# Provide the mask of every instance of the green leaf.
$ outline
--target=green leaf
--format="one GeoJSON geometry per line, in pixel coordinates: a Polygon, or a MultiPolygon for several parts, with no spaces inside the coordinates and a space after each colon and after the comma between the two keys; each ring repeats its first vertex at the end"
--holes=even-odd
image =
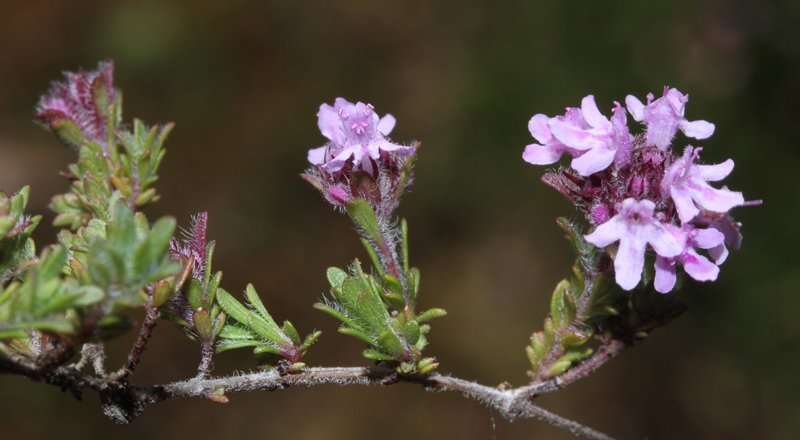
{"type": "Polygon", "coordinates": [[[248,283],[245,290],[245,295],[249,303],[264,320],[272,327],[278,328],[277,324],[270,315],[265,307],[262,302],[253,285],[248,283]]]}
{"type": "Polygon", "coordinates": [[[421,276],[420,271],[416,268],[411,268],[407,273],[408,284],[410,293],[412,300],[416,300],[418,296],[419,292],[420,282],[421,276]]]}
{"type": "Polygon", "coordinates": [[[16,217],[8,215],[9,216],[4,216],[0,217],[0,241],[8,232],[10,230],[14,227],[17,221],[16,217]]]}
{"type": "Polygon", "coordinates": [[[60,141],[74,150],[80,148],[85,143],[85,139],[79,127],[69,119],[63,118],[49,123],[50,128],[60,141]]]}
{"type": "Polygon", "coordinates": [[[153,288],[153,304],[156,308],[160,307],[170,300],[175,293],[175,289],[171,283],[165,280],[157,282],[153,288]]]}
{"type": "Polygon", "coordinates": [[[203,304],[203,290],[201,285],[199,281],[195,279],[190,279],[187,286],[186,291],[186,297],[187,301],[192,309],[202,308],[203,304]]]}
{"type": "Polygon", "coordinates": [[[212,240],[206,244],[205,253],[205,266],[204,271],[203,286],[209,286],[211,281],[212,267],[212,263],[215,251],[216,246],[215,241],[212,240]]]}
{"type": "Polygon", "coordinates": [[[351,218],[368,239],[377,244],[382,244],[384,242],[376,216],[372,208],[366,200],[360,199],[354,199],[345,204],[346,209],[351,218]]]}
{"type": "Polygon", "coordinates": [[[361,328],[358,324],[343,313],[328,305],[321,303],[315,303],[312,307],[325,313],[342,322],[346,325],[350,327],[356,327],[361,328]]]}
{"type": "Polygon", "coordinates": [[[286,320],[283,323],[282,330],[291,340],[295,345],[301,344],[301,339],[299,334],[294,326],[292,325],[290,321],[286,320]]]}
{"type": "Polygon", "coordinates": [[[416,344],[420,337],[420,327],[417,321],[413,320],[409,320],[403,325],[402,329],[402,333],[407,342],[412,345],[416,344]]]}
{"type": "Polygon", "coordinates": [[[370,241],[362,237],[361,236],[360,241],[367,252],[373,265],[378,272],[379,275],[383,277],[387,275],[384,272],[379,258],[374,249],[370,243],[370,241]]]}
{"type": "Polygon", "coordinates": [[[146,205],[151,202],[155,198],[157,194],[155,188],[149,188],[141,193],[136,199],[134,203],[140,207],[146,205]]]}
{"type": "Polygon", "coordinates": [[[51,248],[51,250],[42,256],[41,262],[38,268],[38,275],[41,280],[49,280],[57,278],[61,273],[67,261],[68,256],[67,251],[63,246],[56,245],[51,248]]]}
{"type": "Polygon", "coordinates": [[[363,351],[362,354],[365,358],[377,361],[394,361],[394,356],[383,353],[373,349],[368,348],[363,351]]]}
{"type": "Polygon", "coordinates": [[[219,337],[223,339],[238,340],[257,340],[258,335],[247,329],[238,325],[228,324],[223,327],[219,335],[219,337]]]}
{"type": "Polygon", "coordinates": [[[194,311],[193,316],[194,327],[197,334],[202,341],[210,341],[213,339],[214,331],[210,316],[207,310],[201,308],[194,311]]]}
{"type": "Polygon", "coordinates": [[[377,346],[382,352],[391,353],[399,355],[405,353],[406,351],[403,343],[395,332],[391,328],[386,328],[379,334],[377,342],[377,346]]]}
{"type": "Polygon", "coordinates": [[[348,274],[344,271],[338,268],[334,267],[327,268],[327,278],[332,288],[337,289],[341,289],[344,280],[348,278],[348,274]]]}
{"type": "Polygon", "coordinates": [[[561,339],[561,343],[564,348],[569,349],[574,349],[579,347],[583,345],[590,340],[593,334],[594,333],[590,330],[584,332],[578,331],[574,331],[564,334],[561,339]]]}
{"type": "Polygon", "coordinates": [[[381,298],[376,296],[363,277],[350,277],[343,282],[341,292],[339,293],[334,292],[337,301],[348,311],[348,315],[353,317],[372,334],[379,334],[387,325],[389,316],[381,298]]]}
{"type": "Polygon", "coordinates": [[[222,276],[222,272],[218,271],[211,277],[209,283],[206,287],[207,298],[206,301],[206,305],[210,305],[214,303],[216,294],[219,288],[221,281],[222,276]]]}
{"type": "Polygon", "coordinates": [[[168,247],[175,230],[176,222],[174,218],[169,217],[165,217],[158,220],[152,227],[150,231],[147,243],[147,247],[148,251],[147,256],[148,260],[153,262],[157,261],[164,254],[168,247]]]}
{"type": "Polygon", "coordinates": [[[416,319],[419,323],[425,322],[437,318],[442,317],[447,315],[447,313],[444,309],[438,308],[433,308],[425,311],[418,315],[416,319]]]}
{"type": "Polygon", "coordinates": [[[553,363],[545,374],[549,377],[555,377],[564,373],[574,364],[590,356],[593,351],[590,347],[582,351],[572,351],[567,353],[553,363]]]}
{"type": "Polygon", "coordinates": [[[217,341],[215,348],[216,352],[219,353],[229,350],[250,347],[256,347],[262,344],[261,342],[253,340],[240,340],[226,339],[222,339],[217,341]]]}
{"type": "Polygon", "coordinates": [[[376,345],[376,338],[369,335],[362,330],[358,328],[354,327],[343,327],[338,328],[338,332],[350,336],[354,337],[368,344],[372,345],[376,345]]]}
{"type": "Polygon", "coordinates": [[[268,354],[272,354],[279,355],[283,354],[282,349],[274,345],[267,343],[262,343],[253,350],[254,355],[268,354]]]}
{"type": "Polygon", "coordinates": [[[318,340],[322,333],[321,331],[315,331],[306,337],[301,346],[301,350],[304,354],[308,349],[308,348],[318,340]]]}
{"type": "Polygon", "coordinates": [[[266,340],[278,345],[289,345],[290,341],[282,332],[273,321],[269,322],[254,312],[248,309],[223,289],[220,288],[217,294],[217,302],[229,316],[266,340]]]}
{"type": "Polygon", "coordinates": [[[246,326],[251,319],[251,311],[249,310],[242,304],[226,291],[222,288],[220,288],[217,294],[217,302],[228,315],[230,317],[246,326]]]}
{"type": "Polygon", "coordinates": [[[562,280],[556,287],[551,298],[551,302],[550,313],[556,328],[561,328],[570,324],[575,315],[576,310],[575,305],[570,292],[572,285],[568,280],[562,280]]]}

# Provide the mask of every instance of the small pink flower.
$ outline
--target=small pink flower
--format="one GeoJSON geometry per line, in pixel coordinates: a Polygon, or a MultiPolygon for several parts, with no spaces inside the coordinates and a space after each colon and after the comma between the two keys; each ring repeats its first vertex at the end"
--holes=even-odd
{"type": "Polygon", "coordinates": [[[322,104],[318,113],[318,126],[322,134],[330,140],[326,145],[309,150],[308,155],[309,162],[320,167],[327,172],[332,173],[340,170],[352,159],[353,170],[363,170],[371,175],[375,173],[373,161],[379,161],[381,152],[392,153],[404,156],[412,155],[417,147],[398,145],[390,142],[386,137],[392,130],[396,122],[395,118],[388,114],[380,119],[371,105],[358,102],[354,104],[342,98],[337,98],[333,106],[322,104]]]}
{"type": "Polygon", "coordinates": [[[627,161],[631,150],[631,140],[627,125],[624,109],[615,102],[614,114],[610,120],[600,112],[592,95],[583,98],[580,109],[568,108],[566,115],[553,118],[540,114],[535,115],[529,122],[529,132],[542,144],[532,144],[527,146],[523,154],[523,159],[531,164],[544,165],[553,163],[559,160],[563,153],[569,153],[573,158],[571,165],[581,176],[587,176],[605,169],[616,160],[619,166],[627,161]]]}
{"type": "Polygon", "coordinates": [[[575,149],[567,147],[554,136],[550,128],[551,120],[557,120],[562,121],[570,125],[582,128],[589,128],[588,123],[584,119],[579,108],[568,107],[564,115],[551,118],[543,114],[537,114],[532,117],[528,124],[528,128],[531,135],[541,144],[531,144],[526,147],[523,153],[523,160],[534,165],[548,165],[557,162],[565,152],[574,157],[578,156],[582,153],[583,149],[575,149]]]}
{"type": "Polygon", "coordinates": [[[684,95],[675,88],[665,87],[662,98],[655,99],[652,93],[647,94],[647,105],[643,104],[639,99],[632,95],[626,97],[626,106],[635,120],[647,124],[646,140],[649,144],[654,145],[663,150],[668,148],[679,128],[686,136],[697,139],[705,139],[713,135],[715,128],[714,124],[704,120],[689,121],[684,118],[685,106],[688,100],[688,95],[684,95]]]}
{"type": "Polygon", "coordinates": [[[595,231],[584,237],[588,242],[600,247],[606,247],[615,242],[619,241],[618,249],[614,259],[615,277],[617,284],[626,290],[631,290],[639,284],[644,264],[645,251],[648,244],[653,248],[658,256],[669,258],[675,257],[681,253],[684,247],[654,214],[655,205],[652,201],[627,198],[617,208],[617,214],[609,220],[597,227],[595,231]]]}
{"type": "Polygon", "coordinates": [[[676,281],[676,263],[680,263],[688,275],[698,281],[715,281],[719,272],[718,265],[723,263],[724,259],[717,259],[713,263],[706,257],[698,253],[696,248],[710,250],[724,245],[725,237],[723,233],[713,228],[699,229],[685,223],[682,227],[668,226],[668,229],[679,242],[683,244],[684,250],[678,256],[670,257],[656,256],[654,287],[659,293],[668,293],[673,289],[676,281]]]}
{"type": "Polygon", "coordinates": [[[685,150],[683,156],[675,161],[666,171],[661,184],[661,190],[664,197],[671,197],[674,202],[679,217],[682,223],[689,222],[699,214],[701,209],[715,213],[725,213],[734,207],[744,204],[743,193],[730,191],[726,188],[718,189],[712,187],[706,182],[723,180],[733,169],[735,163],[729,159],[718,165],[699,165],[695,163],[701,149],[688,146],[685,150]]]}
{"type": "MultiPolygon", "coordinates": [[[[694,223],[718,230],[724,235],[724,242],[708,250],[711,257],[715,260],[718,265],[722,264],[727,258],[729,254],[729,247],[735,249],[739,249],[742,243],[743,237],[740,231],[742,224],[734,220],[730,213],[714,216],[702,215],[698,216],[693,222],[694,223]]],[[[754,202],[745,202],[746,205],[754,202]]],[[[759,200],[754,203],[760,203],[759,200]]]]}

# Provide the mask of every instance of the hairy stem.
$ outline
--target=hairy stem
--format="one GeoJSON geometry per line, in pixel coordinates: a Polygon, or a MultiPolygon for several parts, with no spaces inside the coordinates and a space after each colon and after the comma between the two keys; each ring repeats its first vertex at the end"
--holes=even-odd
{"type": "Polygon", "coordinates": [[[437,374],[419,375],[397,375],[394,368],[379,366],[369,368],[357,367],[308,368],[293,374],[282,374],[275,369],[268,371],[210,379],[198,377],[184,381],[148,387],[138,387],[125,383],[115,382],[109,377],[83,376],[76,368],[60,367],[50,371],[44,371],[33,366],[20,364],[18,359],[0,353],[0,372],[20,374],[35,380],[61,386],[79,396],[82,389],[87,388],[100,393],[103,404],[104,413],[117,422],[128,423],[135,419],[147,405],[167,400],[186,398],[205,398],[221,391],[232,393],[263,390],[270,391],[285,389],[294,386],[314,386],[326,384],[349,385],[384,385],[390,377],[394,382],[416,383],[429,391],[454,391],[496,410],[506,419],[534,418],[582,437],[593,439],[609,439],[610,437],[598,431],[552,413],[530,402],[538,394],[558,389],[588,374],[619,351],[610,351],[607,356],[597,356],[592,366],[575,373],[572,381],[553,379],[547,382],[509,389],[488,386],[450,376],[437,374]]]}
{"type": "MultiPolygon", "coordinates": [[[[584,280],[582,290],[577,298],[575,315],[579,321],[584,317],[587,310],[591,304],[591,298],[595,285],[597,269],[595,264],[591,265],[585,265],[583,270],[584,280]]],[[[575,326],[574,322],[556,332],[552,347],[545,357],[533,381],[542,381],[547,379],[547,372],[552,364],[564,355],[564,349],[561,344],[562,338],[566,332],[573,331],[575,326]]],[[[579,367],[574,367],[569,370],[575,369],[579,367]]],[[[586,360],[580,365],[590,360],[586,360]]]]}
{"type": "Polygon", "coordinates": [[[210,373],[213,368],[213,363],[214,345],[212,341],[202,341],[201,344],[201,360],[198,366],[197,373],[197,378],[204,379],[208,377],[210,373]]]}
{"type": "Polygon", "coordinates": [[[381,241],[376,244],[376,251],[384,267],[384,270],[394,277],[400,282],[403,292],[403,299],[406,306],[413,309],[414,305],[411,302],[406,275],[400,262],[396,251],[392,245],[395,241],[393,240],[384,220],[380,220],[381,224],[381,241]]]}
{"type": "Polygon", "coordinates": [[[588,376],[600,367],[620,353],[628,346],[623,340],[614,339],[609,341],[600,347],[592,356],[558,376],[544,381],[536,381],[526,386],[518,388],[520,394],[528,398],[533,398],[539,395],[556,391],[564,388],[572,383],[588,376]]]}
{"type": "Polygon", "coordinates": [[[148,295],[147,303],[145,304],[146,314],[140,330],[139,336],[130,351],[125,364],[116,374],[120,380],[124,381],[134,372],[141,360],[142,355],[157,323],[160,313],[157,308],[152,305],[152,297],[148,295]]]}

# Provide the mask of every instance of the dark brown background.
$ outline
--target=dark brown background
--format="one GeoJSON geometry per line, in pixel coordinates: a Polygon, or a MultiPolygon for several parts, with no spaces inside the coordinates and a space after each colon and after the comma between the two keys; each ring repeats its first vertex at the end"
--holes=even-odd
{"type": "MultiPolygon", "coordinates": [[[[416,185],[399,211],[410,221],[412,260],[423,272],[422,306],[445,306],[451,315],[434,323],[430,353],[441,359],[441,371],[491,384],[526,381],[524,347],[531,331],[540,328],[552,286],[566,274],[572,258],[553,218],[576,213],[570,205],[537,181],[544,170],[521,162],[521,150],[531,139],[525,126],[532,113],[556,114],[593,92],[604,110],[630,92],[640,97],[668,83],[691,95],[687,117],[715,121],[718,133],[703,143],[708,163],[734,157],[737,167],[727,183],[750,198],[765,198],[765,206],[735,212],[745,224],[743,250],[732,255],[715,284],[688,283],[690,312],[581,383],[539,401],[547,408],[623,438],[790,438],[800,430],[799,336],[797,195],[800,46],[800,3],[793,1],[454,1],[101,1],[3,1],[0,26],[0,188],[10,191],[32,184],[31,210],[53,220],[46,207],[49,197],[67,187],[59,175],[73,155],[31,122],[36,99],[63,70],[92,67],[102,58],[117,60],[116,84],[125,91],[125,116],[153,122],[176,121],[159,185],[164,199],[148,211],[152,218],[170,213],[186,225],[191,212],[210,211],[210,236],[218,240],[216,267],[225,271],[224,286],[236,293],[252,280],[277,318],[291,318],[302,333],[318,327],[325,333],[307,357],[312,365],[363,365],[359,343],[336,333],[334,321],[310,308],[326,289],[324,268],[365,256],[346,218],[331,211],[297,175],[304,169],[306,149],[322,144],[314,116],[319,105],[338,96],[367,101],[397,117],[396,141],[422,140],[416,185]]],[[[0,430],[3,438],[204,438],[569,438],[566,434],[535,421],[507,422],[479,405],[450,394],[431,395],[407,384],[388,389],[327,387],[233,396],[228,406],[198,400],[165,403],[151,408],[130,427],[115,426],[101,415],[94,395],[79,403],[55,389],[14,377],[0,377],[0,430]]],[[[164,322],[134,379],[142,384],[190,377],[198,359],[196,346],[164,322]]],[[[245,352],[218,356],[216,374],[251,368],[253,359],[245,352]]],[[[112,349],[111,365],[118,364],[132,333],[112,349]]],[[[42,227],[37,234],[39,245],[53,242],[53,228],[42,227]]]]}

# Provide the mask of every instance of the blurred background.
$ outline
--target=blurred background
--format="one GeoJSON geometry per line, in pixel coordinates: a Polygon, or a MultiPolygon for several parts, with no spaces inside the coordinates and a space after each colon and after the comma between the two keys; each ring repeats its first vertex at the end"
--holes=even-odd
{"type": "MultiPolygon", "coordinates": [[[[538,181],[545,169],[523,163],[520,152],[532,141],[526,123],[533,113],[558,114],[593,93],[604,111],[630,93],[641,97],[671,84],[691,96],[686,117],[714,121],[717,133],[704,143],[703,159],[711,164],[734,157],[737,167],[726,183],[751,199],[764,198],[764,206],[736,210],[745,237],[742,250],[731,255],[716,284],[686,283],[689,312],[586,379],[538,402],[547,408],[620,438],[793,438],[800,433],[800,369],[798,185],[800,118],[800,3],[791,0],[551,1],[212,1],[0,1],[0,189],[10,192],[32,184],[30,213],[43,213],[49,225],[48,199],[68,186],[58,174],[75,157],[31,120],[38,97],[63,70],[88,69],[107,58],[116,60],[116,86],[124,90],[126,122],[135,116],[151,123],[176,121],[158,186],[163,199],[147,211],[150,218],[172,214],[185,226],[193,212],[210,211],[210,237],[217,240],[216,267],[226,273],[222,283],[233,293],[253,281],[276,319],[291,318],[302,334],[317,328],[325,332],[306,360],[313,365],[365,365],[359,342],[336,333],[336,322],[310,307],[326,291],[325,268],[366,257],[346,217],[333,212],[298,175],[306,166],[306,150],[324,143],[315,125],[318,106],[339,96],[366,101],[396,116],[395,141],[422,141],[414,189],[399,210],[410,223],[412,262],[423,270],[421,307],[444,306],[451,314],[434,323],[429,352],[441,361],[440,371],[489,384],[526,382],[524,347],[532,330],[540,329],[553,285],[567,274],[573,257],[553,219],[577,214],[565,200],[538,181]]],[[[453,394],[430,394],[404,383],[388,389],[334,386],[234,395],[227,406],[194,399],[155,405],[129,427],[116,426],[103,417],[93,393],[79,403],[57,389],[15,377],[0,377],[0,427],[4,438],[243,438],[474,438],[478,439],[569,438],[567,434],[532,419],[509,423],[490,410],[453,394]]],[[[133,380],[144,385],[193,376],[199,356],[197,347],[169,323],[162,323],[133,380]]],[[[215,374],[251,369],[253,358],[245,351],[217,356],[215,374]]],[[[118,366],[135,334],[131,332],[111,347],[109,363],[118,366]]],[[[54,230],[46,225],[36,233],[39,247],[54,240],[54,230]]]]}

